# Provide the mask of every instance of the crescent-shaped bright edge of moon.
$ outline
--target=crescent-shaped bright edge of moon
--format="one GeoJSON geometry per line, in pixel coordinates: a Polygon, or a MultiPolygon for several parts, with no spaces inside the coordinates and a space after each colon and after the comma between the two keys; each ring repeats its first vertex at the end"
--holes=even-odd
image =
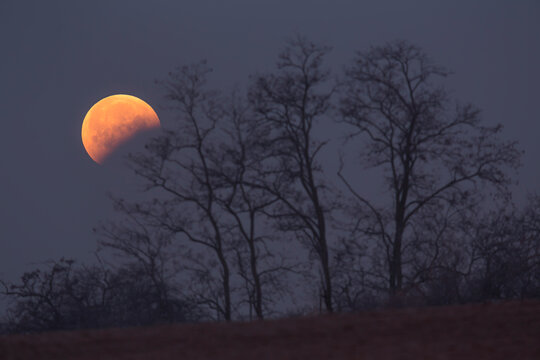
{"type": "Polygon", "coordinates": [[[102,164],[111,153],[119,146],[127,141],[138,133],[144,131],[159,127],[160,123],[159,119],[152,107],[142,100],[134,96],[121,94],[105,97],[90,108],[83,121],[81,133],[83,145],[91,158],[98,164],[102,164]]]}

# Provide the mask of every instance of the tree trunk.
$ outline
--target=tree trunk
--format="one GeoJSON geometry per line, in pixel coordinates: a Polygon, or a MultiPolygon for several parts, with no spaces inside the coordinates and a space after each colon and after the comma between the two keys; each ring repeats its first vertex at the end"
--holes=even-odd
{"type": "Polygon", "coordinates": [[[260,279],[259,274],[257,268],[257,256],[254,241],[254,232],[255,220],[254,218],[255,214],[251,210],[250,215],[250,230],[249,239],[248,243],[250,252],[250,268],[252,275],[254,283],[255,297],[253,305],[258,319],[263,320],[262,301],[262,291],[260,279]]]}
{"type": "Polygon", "coordinates": [[[253,242],[250,242],[250,260],[251,270],[254,282],[255,297],[254,302],[254,307],[256,314],[257,318],[261,320],[263,319],[262,302],[262,293],[261,284],[259,276],[257,269],[257,261],[253,242]]]}
{"type": "Polygon", "coordinates": [[[218,247],[217,253],[219,260],[221,264],[223,273],[222,276],[224,296],[224,305],[223,314],[225,321],[231,321],[231,309],[230,286],[230,271],[226,260],[222,250],[218,247]]]}

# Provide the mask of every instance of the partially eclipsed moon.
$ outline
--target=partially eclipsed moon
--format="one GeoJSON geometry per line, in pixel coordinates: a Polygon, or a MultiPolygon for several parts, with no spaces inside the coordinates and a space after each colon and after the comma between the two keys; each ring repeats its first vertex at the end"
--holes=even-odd
{"type": "Polygon", "coordinates": [[[127,141],[139,132],[155,128],[160,126],[159,118],[150,105],[138,98],[133,96],[120,94],[107,97],[101,100],[91,107],[84,119],[81,132],[83,145],[91,158],[96,162],[100,164],[120,145],[127,141]]]}

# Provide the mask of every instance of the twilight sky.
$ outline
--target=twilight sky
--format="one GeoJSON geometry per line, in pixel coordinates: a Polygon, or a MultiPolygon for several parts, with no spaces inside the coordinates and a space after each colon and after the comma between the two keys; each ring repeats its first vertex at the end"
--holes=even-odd
{"type": "Polygon", "coordinates": [[[519,179],[518,198],[527,192],[540,192],[540,106],[540,4],[537,0],[503,1],[399,1],[241,0],[142,1],[138,0],[46,1],[1,0],[0,5],[0,105],[2,120],[0,135],[0,277],[12,281],[36,263],[64,256],[83,260],[90,259],[97,242],[90,229],[113,213],[106,193],[134,188],[133,178],[118,159],[102,167],[93,162],[82,146],[80,132],[84,115],[95,102],[108,95],[122,93],[138,96],[153,106],[164,123],[167,115],[159,109],[164,103],[160,89],[154,83],[154,79],[163,79],[174,67],[206,58],[214,69],[211,79],[214,85],[226,90],[236,85],[246,85],[248,74],[271,69],[285,40],[297,32],[334,48],[327,60],[336,72],[353,57],[354,51],[398,39],[408,40],[422,47],[437,62],[455,72],[446,83],[456,98],[473,103],[481,109],[486,124],[503,123],[506,138],[518,140],[525,153],[519,179]]]}

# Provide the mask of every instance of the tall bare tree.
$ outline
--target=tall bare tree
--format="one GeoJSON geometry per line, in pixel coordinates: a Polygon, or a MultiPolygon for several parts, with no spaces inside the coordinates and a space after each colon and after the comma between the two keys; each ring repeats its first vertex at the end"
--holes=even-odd
{"type": "Polygon", "coordinates": [[[333,312],[332,287],[332,280],[327,229],[329,207],[324,200],[325,190],[318,156],[326,141],[317,140],[314,131],[316,122],[327,115],[330,107],[330,99],[333,92],[328,83],[328,72],[323,66],[323,60],[330,48],[316,45],[300,36],[289,42],[280,54],[276,73],[266,75],[256,76],[249,95],[252,107],[270,128],[272,137],[271,152],[270,156],[275,160],[274,164],[254,186],[261,187],[279,199],[279,206],[274,207],[273,217],[279,221],[281,230],[294,232],[297,238],[303,241],[315,256],[320,266],[321,296],[327,311],[333,312]]]}
{"type": "Polygon", "coordinates": [[[194,65],[181,67],[177,71],[169,73],[169,79],[160,83],[165,87],[171,108],[177,117],[177,123],[165,131],[165,135],[154,138],[147,146],[147,152],[130,156],[130,162],[136,174],[146,180],[147,190],[157,190],[159,195],[152,201],[138,207],[131,207],[131,211],[139,211],[156,226],[181,236],[185,244],[193,245],[183,254],[190,259],[192,264],[189,268],[196,277],[191,283],[200,303],[208,306],[216,312],[218,319],[232,320],[232,311],[231,260],[229,256],[230,249],[221,222],[217,190],[219,186],[213,171],[221,161],[220,152],[215,149],[219,137],[218,124],[224,114],[222,103],[219,94],[206,88],[206,76],[210,70],[204,61],[194,65]]]}
{"type": "Polygon", "coordinates": [[[490,127],[481,124],[479,111],[472,105],[455,105],[437,80],[448,75],[448,71],[436,65],[418,47],[402,41],[358,53],[351,66],[346,69],[341,104],[342,120],[352,126],[350,137],[363,136],[363,158],[368,166],[384,169],[385,179],[390,205],[385,207],[371,201],[358,185],[351,184],[340,171],[339,175],[359,203],[371,214],[370,223],[365,233],[377,239],[383,246],[387,269],[387,281],[389,293],[394,295],[402,290],[404,275],[404,250],[408,247],[412,222],[421,220],[422,211],[429,207],[434,211],[440,211],[443,206],[461,206],[480,193],[480,184],[490,184],[503,192],[510,179],[505,170],[518,168],[520,153],[513,142],[505,142],[498,139],[502,126],[498,125],[490,127]]]}
{"type": "Polygon", "coordinates": [[[225,155],[220,167],[215,169],[217,177],[221,179],[222,187],[218,201],[230,219],[229,228],[232,236],[237,239],[234,249],[238,273],[245,285],[250,319],[254,310],[257,319],[264,319],[264,312],[269,312],[268,306],[274,295],[283,292],[285,286],[282,275],[292,267],[286,266],[282,256],[277,251],[269,249],[269,242],[273,237],[265,223],[268,219],[265,213],[271,205],[278,201],[277,197],[260,188],[250,186],[261,174],[265,168],[268,140],[268,128],[253,117],[247,105],[235,94],[231,99],[230,104],[227,108],[227,120],[223,128],[225,135],[220,150],[225,155]]]}

